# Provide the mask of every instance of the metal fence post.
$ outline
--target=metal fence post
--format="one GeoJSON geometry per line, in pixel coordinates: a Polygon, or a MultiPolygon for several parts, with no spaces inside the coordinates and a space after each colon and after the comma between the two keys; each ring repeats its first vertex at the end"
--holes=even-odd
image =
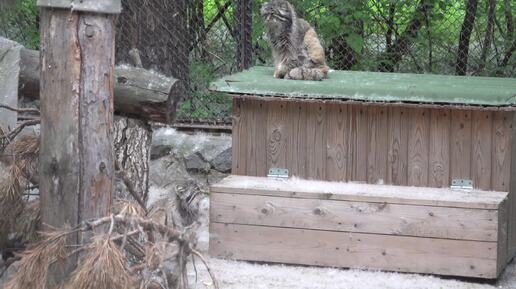
{"type": "Polygon", "coordinates": [[[252,62],[253,55],[252,42],[252,16],[253,0],[239,0],[236,5],[236,21],[237,49],[237,53],[238,69],[241,70],[247,69],[251,66],[252,62]]]}

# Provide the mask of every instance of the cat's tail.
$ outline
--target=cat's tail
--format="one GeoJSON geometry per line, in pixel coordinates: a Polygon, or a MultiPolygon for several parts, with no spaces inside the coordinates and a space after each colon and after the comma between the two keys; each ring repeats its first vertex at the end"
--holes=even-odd
{"type": "Polygon", "coordinates": [[[314,68],[302,67],[298,67],[291,70],[287,73],[285,77],[286,79],[299,80],[307,80],[320,81],[327,77],[327,75],[329,71],[329,67],[325,66],[321,67],[314,68]]]}

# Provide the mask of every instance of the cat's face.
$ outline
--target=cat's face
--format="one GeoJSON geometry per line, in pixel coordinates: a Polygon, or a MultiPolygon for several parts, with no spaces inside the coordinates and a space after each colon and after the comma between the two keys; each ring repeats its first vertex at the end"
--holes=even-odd
{"type": "Polygon", "coordinates": [[[292,15],[293,11],[292,7],[288,1],[282,0],[273,0],[264,4],[261,9],[261,15],[265,22],[267,26],[271,29],[281,29],[282,27],[290,25],[292,21],[294,15],[292,15]]]}

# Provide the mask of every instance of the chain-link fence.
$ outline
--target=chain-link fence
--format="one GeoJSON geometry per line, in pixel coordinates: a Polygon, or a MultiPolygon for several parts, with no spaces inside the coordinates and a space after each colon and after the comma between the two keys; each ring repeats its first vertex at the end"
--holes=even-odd
{"type": "MultiPolygon", "coordinates": [[[[516,10],[516,4],[511,0],[352,0],[345,1],[325,0],[291,0],[298,13],[315,27],[326,50],[329,65],[334,69],[491,76],[502,77],[516,77],[516,34],[513,20],[516,10]]],[[[137,51],[145,68],[154,69],[182,80],[177,92],[186,99],[179,109],[179,118],[228,120],[231,109],[231,102],[227,97],[208,92],[208,84],[214,79],[252,65],[271,65],[271,54],[265,35],[266,29],[260,17],[259,8],[267,0],[122,0],[124,11],[118,18],[117,58],[119,62],[134,62],[132,54],[137,51]]],[[[15,2],[17,12],[0,22],[0,33],[36,49],[37,45],[37,9],[33,9],[34,0],[7,1],[15,2]]]]}

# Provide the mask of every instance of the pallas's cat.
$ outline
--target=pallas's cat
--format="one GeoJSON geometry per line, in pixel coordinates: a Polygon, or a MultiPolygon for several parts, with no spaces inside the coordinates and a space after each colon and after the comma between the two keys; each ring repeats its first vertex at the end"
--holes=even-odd
{"type": "Polygon", "coordinates": [[[324,50],[315,31],[308,22],[297,16],[294,8],[288,1],[282,0],[273,0],[261,6],[261,14],[267,27],[267,34],[272,50],[275,66],[274,77],[299,80],[321,80],[327,77],[329,69],[326,63],[324,50]]]}

